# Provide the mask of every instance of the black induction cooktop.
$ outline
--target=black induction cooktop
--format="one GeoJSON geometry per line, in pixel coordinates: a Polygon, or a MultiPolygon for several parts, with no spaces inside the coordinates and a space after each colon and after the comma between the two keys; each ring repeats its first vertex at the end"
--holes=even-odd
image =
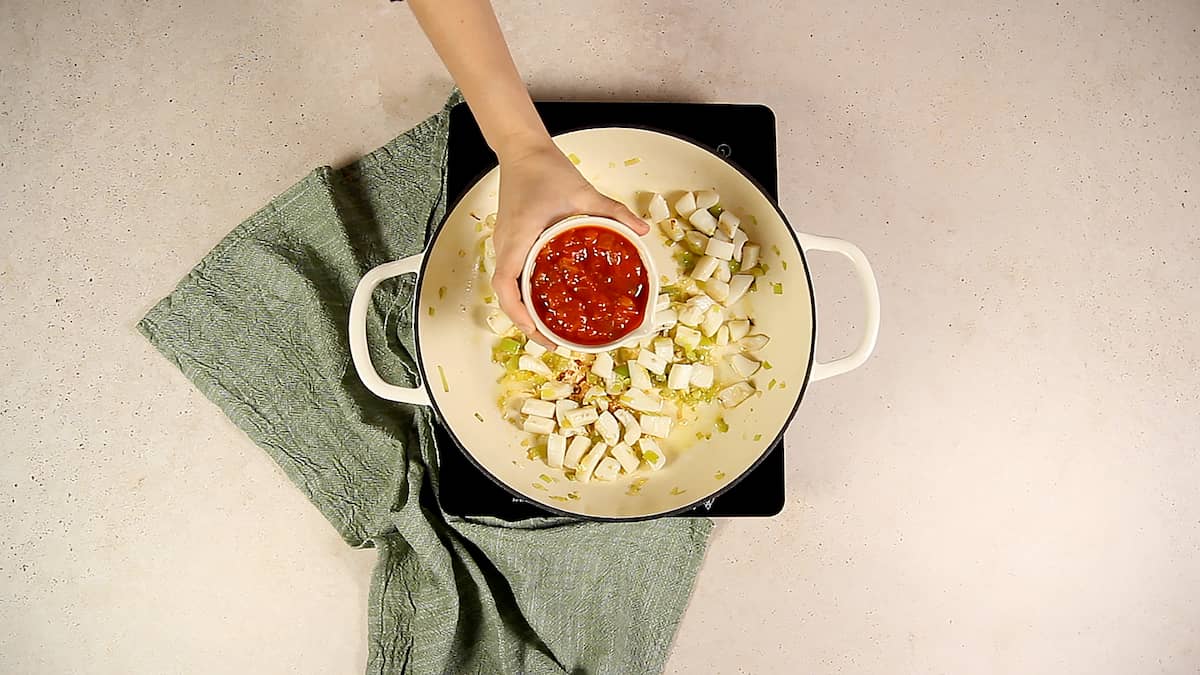
{"type": "MultiPolygon", "coordinates": [[[[629,126],[657,130],[687,138],[730,160],[757,181],[768,194],[777,199],[778,186],[775,119],[771,109],[760,105],[668,103],[546,102],[536,105],[551,135],[600,126],[629,126]]],[[[491,516],[510,521],[553,514],[530,502],[514,497],[472,464],[441,425],[434,424],[440,463],[440,501],[446,513],[463,516],[491,516]]],[[[782,441],[749,474],[726,492],[676,516],[770,516],[779,513],[784,504],[784,449],[782,441]]],[[[496,158],[486,144],[472,114],[464,103],[451,110],[447,161],[447,197],[453,205],[482,174],[496,166],[496,158]]]]}

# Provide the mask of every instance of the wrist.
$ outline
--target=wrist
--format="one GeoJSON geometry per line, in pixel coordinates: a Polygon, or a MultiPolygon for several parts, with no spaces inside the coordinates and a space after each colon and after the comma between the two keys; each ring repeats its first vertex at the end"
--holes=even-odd
{"type": "Polygon", "coordinates": [[[556,147],[544,127],[537,129],[524,129],[501,136],[492,146],[493,151],[500,162],[505,163],[556,147]]]}

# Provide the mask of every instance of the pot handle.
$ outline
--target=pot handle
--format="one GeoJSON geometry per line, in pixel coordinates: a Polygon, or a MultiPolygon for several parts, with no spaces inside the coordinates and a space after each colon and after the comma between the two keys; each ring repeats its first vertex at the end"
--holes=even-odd
{"type": "Polygon", "coordinates": [[[423,254],[417,254],[403,259],[383,264],[368,271],[357,285],[352,299],[349,316],[349,337],[352,360],[359,377],[369,390],[381,398],[414,405],[431,406],[429,395],[424,385],[412,388],[395,385],[383,380],[372,363],[367,340],[367,314],[373,291],[383,280],[409,273],[418,273],[423,259],[423,254]]]}
{"type": "Polygon", "coordinates": [[[865,363],[875,348],[880,324],[880,301],[877,283],[870,264],[860,248],[850,242],[836,238],[797,233],[801,245],[806,251],[815,250],[839,253],[849,259],[858,277],[865,300],[865,308],[866,316],[863,327],[863,336],[855,350],[845,357],[825,363],[814,361],[810,378],[812,382],[823,380],[852,371],[865,363]]]}

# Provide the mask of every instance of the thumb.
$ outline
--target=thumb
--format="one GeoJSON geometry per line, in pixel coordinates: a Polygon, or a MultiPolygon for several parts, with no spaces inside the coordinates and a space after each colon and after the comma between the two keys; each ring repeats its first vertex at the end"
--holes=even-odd
{"type": "Polygon", "coordinates": [[[640,235],[646,235],[649,231],[649,225],[642,219],[637,216],[622,203],[597,193],[589,209],[592,215],[605,216],[622,223],[640,235]]]}

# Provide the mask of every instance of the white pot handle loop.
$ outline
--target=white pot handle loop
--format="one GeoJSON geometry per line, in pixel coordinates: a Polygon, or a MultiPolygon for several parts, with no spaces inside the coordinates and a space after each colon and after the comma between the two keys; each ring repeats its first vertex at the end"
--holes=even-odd
{"type": "Polygon", "coordinates": [[[861,249],[849,242],[836,238],[797,233],[800,243],[806,251],[816,250],[839,253],[849,259],[858,277],[865,300],[865,319],[863,323],[863,335],[856,349],[847,356],[825,363],[814,361],[810,381],[816,382],[849,372],[864,364],[873,351],[878,337],[881,310],[877,283],[871,267],[861,249]]]}
{"type": "Polygon", "coordinates": [[[367,314],[373,291],[383,280],[409,273],[419,273],[424,254],[418,254],[399,260],[383,264],[368,271],[356,287],[352,300],[349,317],[349,336],[352,361],[361,380],[372,393],[385,399],[414,405],[431,406],[429,395],[424,385],[412,388],[395,385],[383,380],[372,363],[367,339],[367,314]]]}

